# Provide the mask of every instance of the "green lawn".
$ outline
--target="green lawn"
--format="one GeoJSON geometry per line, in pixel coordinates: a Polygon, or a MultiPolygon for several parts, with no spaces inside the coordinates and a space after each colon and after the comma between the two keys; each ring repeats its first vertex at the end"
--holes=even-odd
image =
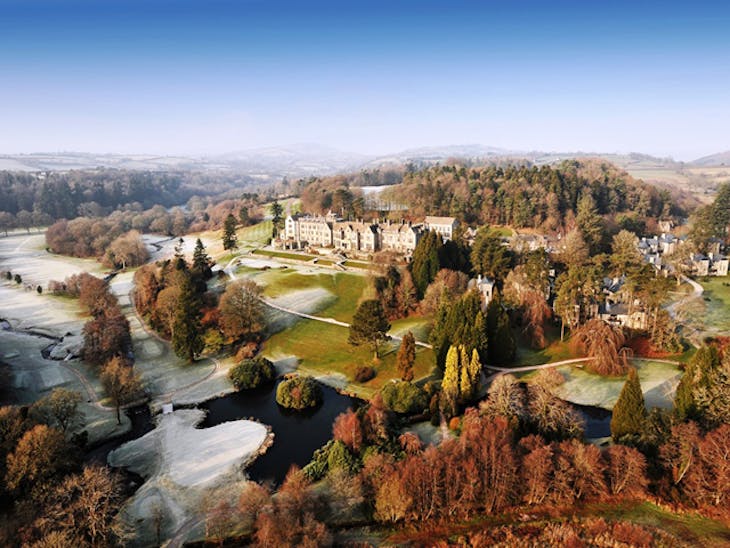
{"type": "Polygon", "coordinates": [[[256,255],[260,255],[275,258],[279,258],[300,261],[310,261],[317,256],[291,253],[258,249],[253,252],[256,255]]]}
{"type": "MultiPolygon", "coordinates": [[[[319,375],[342,376],[343,385],[347,383],[347,389],[368,398],[389,380],[399,376],[394,365],[399,342],[382,343],[379,363],[374,363],[374,356],[371,348],[367,346],[352,346],[347,341],[349,330],[344,327],[303,319],[290,328],[272,336],[264,345],[264,354],[274,360],[284,357],[295,356],[299,359],[299,371],[319,375]],[[372,365],[376,368],[377,376],[369,382],[362,384],[354,383],[354,375],[357,368],[364,365],[372,365]]],[[[432,350],[418,347],[415,374],[416,379],[429,375],[434,363],[432,350]]]]}
{"type": "Polygon", "coordinates": [[[571,352],[567,337],[565,341],[560,342],[560,331],[559,327],[553,326],[547,326],[546,333],[549,343],[547,347],[543,349],[536,349],[532,347],[531,342],[524,334],[516,330],[515,334],[517,338],[517,350],[514,366],[538,365],[572,358],[576,357],[571,352]]]}
{"type": "Polygon", "coordinates": [[[699,281],[704,288],[703,299],[706,309],[704,316],[704,322],[709,330],[722,332],[726,331],[730,331],[730,277],[715,277],[699,281]]]}
{"type": "Polygon", "coordinates": [[[403,336],[407,331],[411,331],[417,341],[424,342],[428,342],[431,326],[432,319],[421,317],[411,317],[402,319],[391,321],[391,333],[397,336],[403,336]]]}
{"type": "Polygon", "coordinates": [[[269,243],[271,239],[273,226],[273,222],[269,220],[254,225],[238,229],[236,232],[239,244],[240,245],[244,245],[248,244],[253,245],[265,245],[269,243]]]}

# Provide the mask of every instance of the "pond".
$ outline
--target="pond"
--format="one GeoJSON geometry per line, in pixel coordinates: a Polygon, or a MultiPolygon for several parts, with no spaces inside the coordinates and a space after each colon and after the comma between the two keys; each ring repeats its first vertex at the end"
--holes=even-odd
{"type": "MultiPolygon", "coordinates": [[[[237,392],[202,403],[195,407],[207,411],[206,419],[200,424],[199,428],[209,428],[225,422],[251,418],[271,427],[275,436],[274,443],[265,454],[257,458],[247,470],[249,477],[257,481],[271,480],[276,484],[280,484],[292,464],[302,467],[310,461],[314,451],[326,443],[332,436],[332,424],[339,414],[361,404],[361,400],[340,394],[330,387],[322,386],[323,403],[315,409],[298,412],[285,409],[278,405],[275,400],[276,388],[281,379],[271,386],[254,390],[237,392]]],[[[92,448],[87,453],[86,462],[105,462],[108,454],[126,442],[141,436],[154,428],[152,418],[146,406],[125,410],[132,422],[132,429],[129,433],[92,448]]]]}
{"type": "Polygon", "coordinates": [[[584,422],[584,433],[586,438],[602,438],[611,436],[610,425],[612,415],[612,411],[599,407],[575,404],[566,401],[579,415],[584,422]]]}
{"type": "Polygon", "coordinates": [[[323,396],[323,403],[315,409],[304,411],[290,411],[278,405],[275,399],[276,387],[281,380],[277,380],[276,386],[248,391],[238,392],[200,404],[198,407],[209,412],[200,427],[207,428],[228,421],[253,418],[271,427],[275,436],[273,445],[247,469],[249,476],[256,481],[273,480],[276,484],[281,482],[292,464],[296,464],[302,467],[310,461],[314,451],[320,447],[332,437],[332,425],[336,417],[350,408],[357,407],[361,402],[355,398],[340,394],[330,387],[322,386],[323,396]]]}

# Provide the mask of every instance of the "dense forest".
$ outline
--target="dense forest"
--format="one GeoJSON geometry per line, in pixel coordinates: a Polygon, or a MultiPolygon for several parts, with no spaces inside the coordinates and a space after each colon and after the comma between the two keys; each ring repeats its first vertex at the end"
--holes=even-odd
{"type": "Polygon", "coordinates": [[[554,231],[570,223],[577,214],[579,201],[586,195],[592,196],[599,214],[615,218],[622,214],[627,218],[639,219],[681,215],[683,211],[674,205],[670,193],[638,181],[610,164],[603,162],[570,160],[555,166],[533,166],[517,165],[501,167],[492,166],[467,168],[454,165],[437,166],[421,171],[405,173],[402,184],[385,192],[390,199],[408,205],[410,216],[416,218],[426,215],[445,215],[457,217],[462,223],[507,225],[519,228],[528,227],[554,231]]]}
{"type": "Polygon", "coordinates": [[[53,220],[64,218],[72,219],[78,216],[101,216],[124,206],[147,209],[157,205],[168,207],[184,204],[192,197],[218,195],[233,188],[241,189],[251,185],[251,179],[245,176],[223,174],[206,174],[191,172],[153,172],[100,169],[93,171],[52,172],[41,174],[0,171],[0,211],[16,215],[22,211],[44,215],[53,220]]]}

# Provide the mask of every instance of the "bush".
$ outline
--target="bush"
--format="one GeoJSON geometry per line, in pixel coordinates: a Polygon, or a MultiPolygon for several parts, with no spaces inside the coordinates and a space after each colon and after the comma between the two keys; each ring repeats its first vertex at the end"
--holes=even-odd
{"type": "Polygon", "coordinates": [[[383,402],[387,408],[398,413],[410,414],[422,412],[428,404],[428,398],[426,392],[416,385],[406,381],[400,381],[387,384],[382,390],[383,402]]]}
{"type": "Polygon", "coordinates": [[[361,366],[356,370],[355,375],[355,381],[361,383],[367,382],[372,379],[376,376],[376,370],[371,366],[361,366]]]}
{"type": "Polygon", "coordinates": [[[17,284],[21,284],[22,282],[22,278],[20,274],[15,274],[14,279],[14,280],[17,284]]]}
{"type": "Polygon", "coordinates": [[[273,381],[276,375],[275,369],[272,363],[264,357],[260,357],[253,359],[248,359],[244,360],[232,368],[229,372],[229,377],[237,390],[246,389],[252,389],[273,381]]]}
{"type": "Polygon", "coordinates": [[[277,389],[276,398],[277,403],[284,407],[300,410],[311,407],[315,407],[321,403],[323,397],[321,388],[317,382],[311,377],[305,376],[298,376],[286,380],[280,383],[277,389]]]}

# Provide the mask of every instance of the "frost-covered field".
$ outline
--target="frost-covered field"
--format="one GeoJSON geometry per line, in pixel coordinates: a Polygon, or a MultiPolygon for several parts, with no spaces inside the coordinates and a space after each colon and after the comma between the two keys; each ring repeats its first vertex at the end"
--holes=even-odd
{"type": "Polygon", "coordinates": [[[157,427],[146,435],[123,445],[109,455],[109,465],[126,468],[146,478],[145,483],[125,505],[120,514],[125,523],[134,528],[137,536],[131,544],[142,545],[153,543],[154,517],[158,513],[162,524],[163,537],[168,538],[181,527],[202,514],[208,501],[218,502],[230,486],[243,480],[242,465],[255,456],[264,443],[268,435],[266,428],[259,423],[243,420],[229,422],[205,429],[194,428],[205,418],[204,410],[179,410],[159,417],[157,427]]]}
{"type": "MultiPolygon", "coordinates": [[[[612,409],[616,402],[626,379],[625,377],[609,378],[594,374],[576,367],[564,366],[557,369],[566,378],[566,382],[552,390],[560,398],[581,405],[589,405],[612,409]]],[[[674,395],[682,373],[677,366],[669,363],[655,361],[635,360],[634,365],[637,369],[647,408],[657,407],[664,408],[672,408],[674,395]]]]}

